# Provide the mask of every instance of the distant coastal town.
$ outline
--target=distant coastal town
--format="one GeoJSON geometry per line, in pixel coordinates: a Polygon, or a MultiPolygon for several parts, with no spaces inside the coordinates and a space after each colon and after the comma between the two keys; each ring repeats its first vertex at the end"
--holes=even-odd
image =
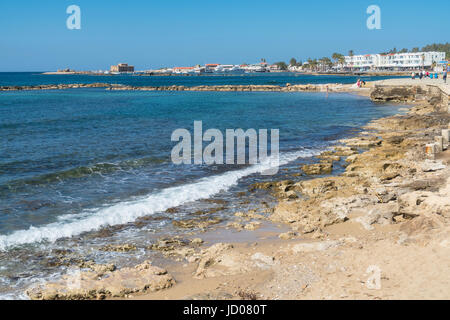
{"type": "Polygon", "coordinates": [[[419,70],[423,71],[442,72],[450,68],[450,56],[448,48],[450,44],[442,44],[426,46],[420,52],[417,47],[411,50],[403,49],[397,52],[396,48],[386,53],[355,55],[351,49],[347,56],[334,52],[331,58],[325,57],[318,59],[308,59],[304,61],[298,61],[294,58],[290,59],[289,63],[281,62],[268,63],[265,58],[256,63],[250,64],[246,63],[240,64],[207,63],[203,65],[163,67],[158,69],[138,70],[133,65],[126,63],[121,63],[111,66],[109,70],[83,71],[77,71],[69,68],[61,69],[56,72],[48,72],[44,74],[86,74],[109,75],[127,74],[140,75],[206,75],[217,74],[224,75],[228,74],[235,75],[253,73],[278,72],[313,73],[326,74],[339,74],[358,73],[362,74],[405,73],[419,70]]]}

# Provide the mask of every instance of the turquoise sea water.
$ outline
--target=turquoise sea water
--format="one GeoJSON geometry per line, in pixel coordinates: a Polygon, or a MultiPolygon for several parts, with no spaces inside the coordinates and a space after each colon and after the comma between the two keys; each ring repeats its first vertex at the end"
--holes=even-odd
{"type": "MultiPolygon", "coordinates": [[[[101,252],[98,248],[107,243],[121,243],[132,242],[144,249],[156,236],[177,232],[170,221],[187,217],[200,210],[210,209],[213,204],[203,201],[210,198],[223,199],[228,203],[213,214],[225,220],[235,211],[246,210],[236,201],[237,193],[247,190],[248,185],[256,181],[293,178],[286,175],[283,169],[299,167],[301,163],[313,161],[312,156],[331,145],[335,140],[347,136],[372,119],[396,113],[399,107],[375,104],[366,98],[347,94],[252,92],[162,92],[108,91],[101,89],[71,89],[58,91],[22,91],[0,92],[0,296],[16,296],[31,282],[42,277],[50,277],[64,272],[66,267],[53,263],[55,250],[70,248],[75,256],[102,262],[116,259],[117,264],[141,259],[148,253],[143,249],[125,257],[101,252]],[[280,129],[281,171],[274,177],[261,177],[258,166],[240,165],[174,165],[170,160],[170,152],[176,143],[171,141],[171,133],[178,128],[185,128],[192,132],[195,119],[203,122],[203,129],[216,128],[223,132],[227,129],[280,129]],[[176,213],[166,213],[165,209],[179,207],[176,213]]],[[[35,79],[33,74],[0,74],[0,85],[13,82],[19,85],[45,82],[35,79]]],[[[236,81],[257,83],[267,78],[241,77],[236,81]]],[[[296,83],[294,78],[280,75],[271,81],[296,83]]],[[[213,80],[205,77],[197,77],[196,81],[225,81],[234,78],[221,77],[213,80]]],[[[164,77],[161,81],[195,81],[188,78],[164,77]]],[[[96,77],[84,77],[99,82],[107,82],[96,77]]],[[[75,82],[89,82],[78,78],[75,82]]],[[[141,81],[157,81],[150,78],[141,81]]],[[[343,82],[354,80],[345,78],[343,82]]]]}

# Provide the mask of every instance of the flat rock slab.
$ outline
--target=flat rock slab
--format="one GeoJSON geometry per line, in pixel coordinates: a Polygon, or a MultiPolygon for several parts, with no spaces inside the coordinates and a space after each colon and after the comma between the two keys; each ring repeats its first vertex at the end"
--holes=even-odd
{"type": "Polygon", "coordinates": [[[49,282],[29,288],[26,293],[32,300],[75,300],[104,299],[108,297],[123,297],[129,294],[155,291],[171,287],[175,282],[172,276],[163,269],[152,265],[147,261],[132,268],[124,268],[108,273],[101,277],[96,272],[80,272],[62,277],[58,282],[49,282]]]}

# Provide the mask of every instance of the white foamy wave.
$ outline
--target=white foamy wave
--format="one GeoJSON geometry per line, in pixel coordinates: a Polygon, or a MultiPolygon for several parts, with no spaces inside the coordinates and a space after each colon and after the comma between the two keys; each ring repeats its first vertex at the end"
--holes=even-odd
{"type": "MultiPolygon", "coordinates": [[[[85,212],[77,216],[71,215],[61,216],[61,221],[38,227],[31,227],[27,230],[16,231],[9,235],[0,236],[0,251],[11,247],[43,241],[53,242],[59,239],[78,235],[84,232],[93,231],[105,227],[129,223],[134,221],[138,218],[160,212],[170,208],[201,199],[208,198],[237,184],[238,180],[249,175],[263,172],[273,167],[269,158],[267,162],[251,166],[242,170],[230,171],[217,176],[205,177],[194,183],[165,189],[155,194],[150,195],[140,200],[123,202],[108,207],[100,208],[95,211],[85,212]]],[[[319,153],[319,150],[310,150],[288,153],[280,155],[279,166],[284,165],[300,157],[308,157],[319,153]]]]}

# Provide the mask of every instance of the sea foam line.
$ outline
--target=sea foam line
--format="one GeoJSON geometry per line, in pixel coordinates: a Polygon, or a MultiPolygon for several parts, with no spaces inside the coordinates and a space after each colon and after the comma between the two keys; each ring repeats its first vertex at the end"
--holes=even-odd
{"type": "MultiPolygon", "coordinates": [[[[64,222],[55,222],[44,226],[36,227],[31,226],[29,229],[16,231],[8,235],[0,235],[0,250],[5,250],[15,246],[44,241],[54,242],[59,239],[75,236],[84,232],[93,231],[105,227],[130,223],[141,217],[149,215],[190,202],[210,197],[220,192],[225,191],[237,183],[240,178],[253,174],[262,172],[274,166],[269,159],[267,162],[258,164],[241,170],[231,171],[219,175],[203,178],[194,183],[165,189],[160,192],[139,200],[123,202],[107,207],[101,208],[94,212],[86,212],[76,217],[67,215],[61,217],[64,222]]],[[[292,152],[280,156],[279,165],[284,165],[300,157],[308,157],[319,153],[319,150],[302,151],[292,152]]]]}

